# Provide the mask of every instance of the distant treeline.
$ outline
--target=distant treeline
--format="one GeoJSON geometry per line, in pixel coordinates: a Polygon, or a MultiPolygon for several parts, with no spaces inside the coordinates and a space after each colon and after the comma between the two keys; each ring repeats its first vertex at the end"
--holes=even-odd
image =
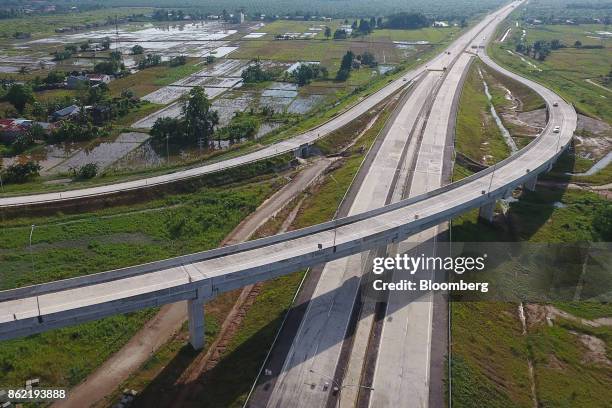
{"type": "Polygon", "coordinates": [[[612,2],[602,3],[592,3],[588,2],[590,3],[573,3],[567,4],[566,8],[575,9],[592,9],[596,10],[607,9],[612,9],[612,2]]]}
{"type": "Polygon", "coordinates": [[[171,9],[184,9],[186,14],[193,14],[193,10],[197,10],[205,15],[211,14],[220,15],[224,9],[232,13],[236,10],[243,8],[249,16],[265,14],[267,16],[322,16],[339,18],[387,15],[404,12],[410,13],[419,12],[430,18],[442,19],[446,16],[453,16],[457,19],[473,16],[501,6],[506,1],[502,0],[396,0],[375,1],[369,0],[310,0],[306,2],[300,2],[292,0],[210,0],[204,1],[194,0],[97,0],[100,4],[110,7],[119,6],[123,7],[138,6],[171,9]]]}
{"type": "Polygon", "coordinates": [[[426,16],[421,13],[410,13],[403,12],[389,15],[384,23],[384,28],[399,29],[414,29],[426,27],[430,25],[431,21],[426,16]]]}

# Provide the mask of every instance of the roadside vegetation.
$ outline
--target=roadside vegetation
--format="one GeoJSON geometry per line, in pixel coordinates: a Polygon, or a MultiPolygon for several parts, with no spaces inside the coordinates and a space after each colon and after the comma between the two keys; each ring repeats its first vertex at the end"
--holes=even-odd
{"type": "MultiPolygon", "coordinates": [[[[452,305],[452,352],[451,357],[452,395],[452,404],[456,407],[471,407],[476,400],[489,407],[527,407],[536,405],[546,407],[581,407],[604,406],[611,398],[611,372],[612,328],[609,324],[594,323],[594,319],[612,316],[612,307],[607,303],[585,300],[572,302],[558,301],[547,304],[524,302],[527,331],[523,331],[517,303],[497,301],[466,301],[456,298],[452,305]],[[586,323],[577,318],[592,319],[586,323]]],[[[491,224],[478,220],[478,210],[471,211],[453,220],[451,237],[454,242],[522,242],[545,243],[609,242],[612,230],[608,221],[612,208],[607,194],[589,190],[591,183],[602,184],[611,180],[608,167],[595,175],[581,178],[568,176],[566,172],[587,170],[593,162],[582,157],[574,150],[564,154],[549,174],[542,177],[535,193],[523,190],[514,193],[518,200],[497,205],[495,221],[491,224]],[[567,185],[570,181],[582,183],[582,190],[567,185]]],[[[518,29],[513,18],[500,29],[496,38],[501,38],[508,28],[512,29],[505,42],[492,44],[490,53],[503,65],[545,84],[576,104],[580,111],[609,122],[607,107],[603,108],[601,92],[584,81],[584,74],[593,78],[600,64],[586,65],[575,52],[590,54],[599,61],[610,55],[597,49],[578,50],[572,45],[576,39],[586,41],[584,31],[595,31],[596,27],[565,25],[525,25],[525,21],[535,16],[518,12],[514,16],[520,16],[518,29]],[[537,69],[506,51],[516,52],[516,32],[519,37],[526,28],[528,41],[546,41],[550,49],[542,59],[526,52],[522,57],[536,65],[537,69]],[[555,37],[569,46],[565,47],[549,46],[555,37]]],[[[541,107],[541,102],[488,69],[482,72],[487,81],[500,81],[521,103],[523,111],[536,110],[541,107]]],[[[521,145],[529,142],[531,130],[502,114],[502,121],[514,136],[523,134],[521,145]]],[[[498,112],[505,112],[513,102],[505,98],[503,89],[489,83],[494,105],[498,112]]],[[[454,167],[454,178],[459,179],[474,172],[462,163],[454,167]]],[[[474,149],[473,141],[468,138],[457,138],[457,151],[474,149]]],[[[580,136],[597,137],[591,133],[580,136]]]]}
{"type": "MultiPolygon", "coordinates": [[[[194,187],[194,192],[170,195],[142,203],[68,215],[59,213],[46,217],[20,217],[2,221],[0,254],[2,289],[93,273],[214,248],[248,214],[283,184],[283,180],[266,176],[264,172],[259,179],[238,174],[232,179],[241,183],[220,187],[194,187]],[[31,246],[28,235],[35,224],[31,246]]],[[[44,386],[74,386],[113,353],[123,346],[142,325],[155,314],[157,310],[144,310],[139,312],[121,315],[7,342],[0,343],[0,363],[4,368],[0,377],[0,384],[20,386],[29,378],[40,377],[44,386]]],[[[214,331],[215,325],[212,321],[209,328],[214,331]]]]}

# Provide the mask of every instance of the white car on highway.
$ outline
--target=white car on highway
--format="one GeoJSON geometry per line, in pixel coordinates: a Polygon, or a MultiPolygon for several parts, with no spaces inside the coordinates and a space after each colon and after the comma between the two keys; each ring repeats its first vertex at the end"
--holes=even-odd
{"type": "Polygon", "coordinates": [[[555,133],[559,133],[560,131],[560,126],[556,126],[553,128],[553,132],[555,133]]]}

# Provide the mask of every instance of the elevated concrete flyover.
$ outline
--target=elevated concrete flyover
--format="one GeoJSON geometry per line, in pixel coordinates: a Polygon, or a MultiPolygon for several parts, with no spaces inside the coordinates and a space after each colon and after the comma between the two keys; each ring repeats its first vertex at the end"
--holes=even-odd
{"type": "MultiPolygon", "coordinates": [[[[484,206],[507,195],[509,190],[529,181],[535,176],[548,170],[570,142],[576,126],[576,113],[572,107],[551,91],[536,83],[518,76],[499,67],[484,55],[482,61],[534,89],[545,99],[550,111],[550,120],[543,132],[530,144],[512,156],[492,167],[462,180],[418,196],[352,216],[287,233],[232,246],[128,268],[0,292],[0,340],[9,339],[96,319],[111,315],[183,300],[202,303],[220,293],[360,252],[405,239],[409,236],[439,224],[473,208],[484,206]],[[561,132],[553,133],[553,126],[560,126],[561,132]],[[551,107],[555,101],[559,107],[551,107]]],[[[203,332],[200,319],[192,318],[192,345],[201,347],[203,332]]]]}

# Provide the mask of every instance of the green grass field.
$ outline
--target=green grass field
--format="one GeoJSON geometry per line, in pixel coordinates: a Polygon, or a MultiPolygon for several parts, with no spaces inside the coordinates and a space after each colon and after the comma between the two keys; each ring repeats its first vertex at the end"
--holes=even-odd
{"type": "MultiPolygon", "coordinates": [[[[281,184],[272,180],[251,184],[217,188],[202,188],[191,194],[172,195],[142,204],[71,215],[58,215],[42,218],[19,218],[3,222],[0,231],[0,256],[2,289],[97,272],[214,248],[245,216],[253,210],[281,184]],[[28,239],[31,223],[36,225],[30,249],[28,239]]],[[[121,315],[0,344],[0,362],[3,368],[0,378],[0,385],[22,385],[27,378],[39,377],[45,386],[73,386],[127,341],[156,310],[145,310],[136,313],[121,315]]]]}
{"type": "Polygon", "coordinates": [[[85,12],[69,13],[53,15],[37,15],[20,18],[2,20],[2,24],[0,24],[0,38],[11,38],[15,32],[28,32],[32,34],[32,38],[41,38],[49,34],[53,34],[55,29],[68,26],[77,25],[83,25],[89,23],[106,21],[107,17],[121,17],[136,14],[150,13],[153,9],[149,7],[118,7],[110,9],[103,9],[85,12]]]}
{"type": "Polygon", "coordinates": [[[171,67],[167,65],[163,65],[142,70],[134,74],[112,81],[109,85],[110,92],[114,96],[120,95],[124,89],[131,89],[139,97],[144,96],[164,86],[172,83],[202,69],[202,66],[196,65],[198,58],[189,58],[187,64],[175,67],[171,67]]]}
{"type": "Polygon", "coordinates": [[[553,51],[543,63],[528,57],[523,58],[535,65],[537,69],[524,62],[516,55],[512,55],[507,51],[513,51],[517,40],[518,29],[514,28],[514,33],[508,37],[504,43],[493,43],[489,48],[490,55],[501,64],[516,72],[531,78],[549,87],[574,104],[579,111],[587,115],[612,123],[612,105],[609,101],[612,96],[612,88],[604,89],[586,81],[589,80],[597,82],[601,76],[609,73],[612,66],[611,40],[596,40],[588,37],[593,30],[601,31],[605,30],[605,26],[582,25],[574,26],[560,25],[548,26],[525,26],[527,33],[527,41],[531,43],[537,40],[546,40],[559,39],[568,47],[553,51]],[[574,48],[573,44],[577,39],[584,44],[603,45],[605,49],[594,49],[574,48]]]}

